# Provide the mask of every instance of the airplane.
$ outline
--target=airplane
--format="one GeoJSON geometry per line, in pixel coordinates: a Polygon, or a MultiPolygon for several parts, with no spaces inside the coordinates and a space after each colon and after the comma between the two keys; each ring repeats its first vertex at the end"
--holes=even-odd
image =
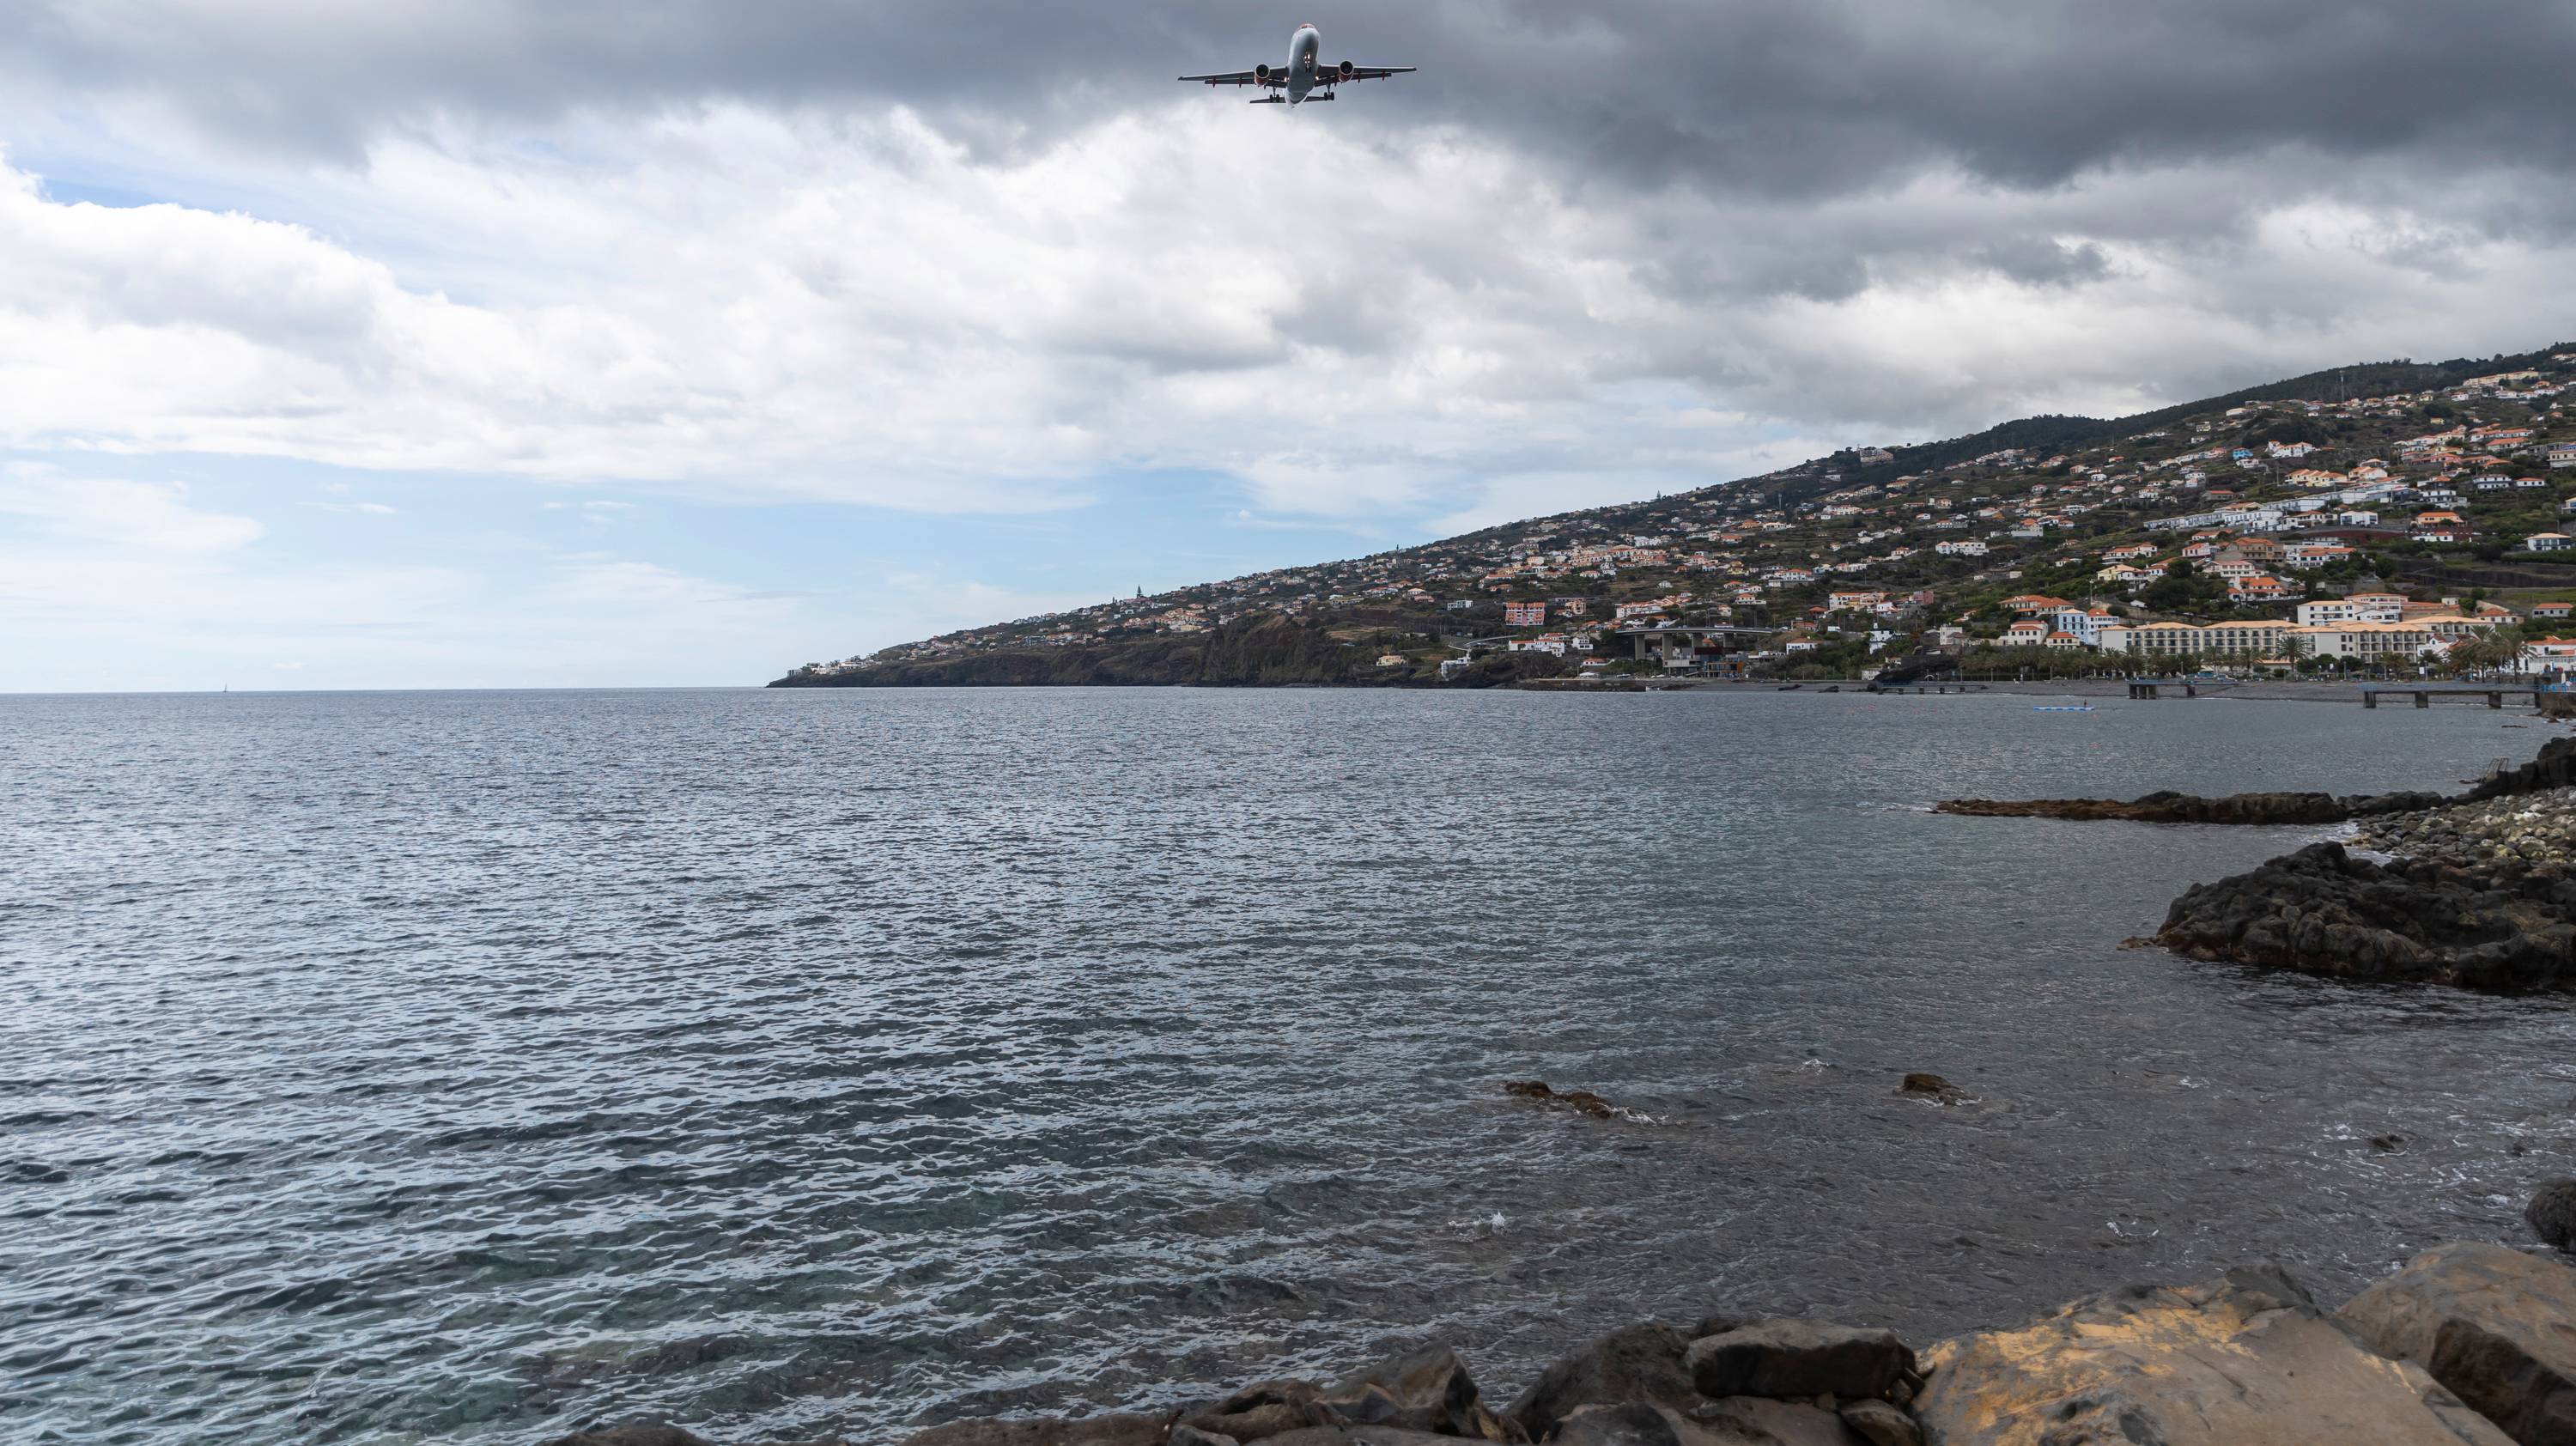
{"type": "Polygon", "coordinates": [[[1313,24],[1301,24],[1292,35],[1289,62],[1283,69],[1262,64],[1249,71],[1178,77],[1182,81],[1210,85],[1259,85],[1274,92],[1250,103],[1295,105],[1310,100],[1333,100],[1337,84],[1415,72],[1416,66],[1384,67],[1357,66],[1346,60],[1327,68],[1319,63],[1320,33],[1313,24]]]}

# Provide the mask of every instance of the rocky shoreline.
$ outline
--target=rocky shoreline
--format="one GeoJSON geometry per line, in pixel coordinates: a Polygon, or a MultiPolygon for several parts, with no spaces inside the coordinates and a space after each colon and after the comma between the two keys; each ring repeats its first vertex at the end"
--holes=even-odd
{"type": "Polygon", "coordinates": [[[1960,815],[2258,826],[2358,823],[2353,845],[2380,857],[2362,857],[2336,841],[2313,844],[2244,873],[2185,890],[2150,941],[2190,957],[2364,980],[2447,985],[2498,992],[2576,991],[2576,788],[2576,738],[2547,742],[2532,762],[2498,774],[2455,798],[2417,792],[2346,796],[2273,791],[2210,798],[2164,791],[2133,800],[1946,801],[1936,811],[1960,815]]]}
{"type": "MultiPolygon", "coordinates": [[[[1150,1413],[954,1421],[903,1437],[903,1446],[1447,1446],[1468,1442],[1574,1446],[2402,1446],[2576,1446],[2576,1270],[2554,1258],[2490,1243],[2457,1243],[2432,1250],[2331,1313],[2276,1265],[2242,1266],[2206,1283],[2115,1290],[2079,1300],[2026,1325],[1946,1339],[1918,1352],[1886,1330],[1799,1319],[1741,1320],[1719,1314],[1688,1324],[1640,1323],[1591,1342],[1551,1365],[1501,1410],[1486,1402],[1464,1359],[1432,1344],[1331,1382],[1278,1378],[1150,1413]]],[[[560,1435],[547,1446],[712,1446],[705,1438],[668,1422],[636,1421],[560,1435]]],[[[2576,1181],[2553,1181],[2531,1208],[2535,1227],[2576,1202],[2576,1181]]]]}

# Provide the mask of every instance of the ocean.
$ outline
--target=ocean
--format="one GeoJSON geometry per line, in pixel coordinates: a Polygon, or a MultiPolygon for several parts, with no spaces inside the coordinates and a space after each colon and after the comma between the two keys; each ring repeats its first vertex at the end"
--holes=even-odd
{"type": "Polygon", "coordinates": [[[1274,1374],[1339,1372],[1425,1338],[1454,1343],[1493,1396],[1587,1336],[1646,1317],[1808,1312],[1932,1339],[2128,1281],[2179,1281],[2274,1257],[2332,1300],[2439,1240],[2514,1237],[2528,1185],[2576,1162],[2576,1005],[2289,977],[2126,949],[2181,891],[2326,833],[1955,818],[1927,812],[1938,798],[2452,786],[2550,736],[2515,714],[2208,700],[2038,713],[2029,697],[1138,690],[711,691],[0,697],[0,1438],[37,1443],[526,1441],[630,1414],[664,1415],[721,1440],[896,1435],[951,1416],[1148,1406],[1274,1374]],[[1597,1090],[1630,1113],[1598,1120],[1504,1095],[1504,1080],[1597,1090]],[[1971,1098],[1947,1109],[1894,1095],[1909,1070],[1943,1073],[1971,1098]]]}

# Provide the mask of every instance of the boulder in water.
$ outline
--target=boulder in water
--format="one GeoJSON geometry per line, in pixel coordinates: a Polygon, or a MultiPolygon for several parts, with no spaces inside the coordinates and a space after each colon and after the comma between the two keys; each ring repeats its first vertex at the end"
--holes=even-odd
{"type": "Polygon", "coordinates": [[[1617,1118],[1618,1109],[1604,1098],[1592,1092],[1581,1090],[1557,1092],[1544,1080],[1506,1081],[1502,1087],[1506,1093],[1544,1103],[1573,1109],[1578,1112],[1600,1118],[1617,1118]]]}
{"type": "Polygon", "coordinates": [[[2544,1180],[2526,1206],[2525,1219],[2542,1240],[2562,1251],[2576,1252],[2576,1178],[2562,1176],[2544,1180]]]}

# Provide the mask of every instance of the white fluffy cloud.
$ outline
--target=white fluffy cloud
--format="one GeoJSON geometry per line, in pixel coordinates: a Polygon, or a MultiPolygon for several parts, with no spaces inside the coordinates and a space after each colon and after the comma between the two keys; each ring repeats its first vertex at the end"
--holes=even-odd
{"type": "Polygon", "coordinates": [[[285,216],[58,201],[28,169],[0,169],[0,445],[232,453],[381,468],[640,481],[709,495],[818,497],[932,511],[1010,510],[1079,503],[1103,474],[1169,468],[1230,474],[1268,511],[1459,517],[1709,481],[1833,440],[1953,431],[2029,409],[2125,410],[2346,357],[2470,352],[2558,340],[2572,255],[2556,232],[2475,224],[2538,179],[2501,167],[2433,182],[2335,171],[2289,151],[2218,167],[2101,169],[2049,190],[2008,190],[1947,170],[1816,202],[1598,188],[1499,142],[1455,132],[1321,123],[1191,95],[988,157],[898,107],[852,118],[726,105],[646,119],[602,114],[563,122],[544,142],[455,126],[380,140],[361,169],[303,174],[285,216]]]}

